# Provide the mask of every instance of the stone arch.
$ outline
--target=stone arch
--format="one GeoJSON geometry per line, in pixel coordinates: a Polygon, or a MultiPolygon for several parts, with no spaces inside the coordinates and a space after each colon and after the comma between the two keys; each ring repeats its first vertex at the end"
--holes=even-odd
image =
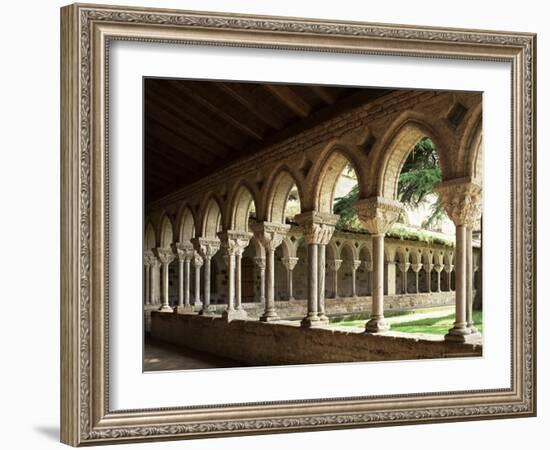
{"type": "Polygon", "coordinates": [[[457,139],[457,148],[456,157],[454,165],[457,166],[457,172],[453,177],[468,177],[481,183],[482,173],[482,115],[482,106],[481,102],[471,108],[466,115],[457,133],[459,133],[459,139],[457,139]]]}
{"type": "Polygon", "coordinates": [[[372,257],[371,250],[366,242],[365,242],[358,248],[358,252],[359,258],[361,261],[372,262],[372,257]]]}
{"type": "Polygon", "coordinates": [[[276,174],[273,178],[267,190],[267,198],[265,211],[264,215],[267,222],[281,223],[285,223],[286,215],[286,208],[289,195],[293,187],[296,186],[297,188],[300,201],[302,201],[302,194],[300,186],[297,181],[297,179],[287,167],[283,166],[276,174]]]}
{"type": "Polygon", "coordinates": [[[161,248],[170,248],[170,247],[174,241],[173,224],[168,215],[164,214],[162,217],[160,224],[160,235],[158,241],[161,248]]]}
{"type": "Polygon", "coordinates": [[[319,162],[312,172],[309,178],[310,181],[306,184],[311,186],[312,192],[305,197],[313,199],[313,205],[306,204],[307,209],[312,209],[316,211],[327,213],[332,213],[335,194],[337,184],[343,171],[349,163],[352,167],[357,177],[359,189],[361,189],[362,183],[362,175],[360,171],[361,166],[357,160],[358,158],[345,146],[339,143],[332,143],[329,147],[324,156],[319,162]]]}
{"type": "Polygon", "coordinates": [[[144,250],[150,250],[154,248],[156,248],[156,238],[154,228],[150,222],[147,222],[146,227],[145,225],[144,240],[144,250]]]}
{"type": "Polygon", "coordinates": [[[235,190],[230,204],[228,229],[240,231],[249,231],[248,227],[250,214],[252,207],[257,208],[257,203],[254,191],[245,181],[242,181],[235,190]]]}
{"type": "Polygon", "coordinates": [[[373,179],[368,181],[370,186],[369,195],[376,195],[390,199],[396,199],[399,176],[407,158],[419,140],[427,136],[434,142],[439,159],[443,179],[447,178],[448,167],[446,151],[442,144],[443,140],[437,131],[437,127],[432,124],[430,119],[424,115],[417,112],[405,112],[398,117],[378,145],[374,154],[374,160],[371,166],[371,175],[373,179]]]}
{"type": "Polygon", "coordinates": [[[185,204],[180,211],[178,222],[178,243],[190,243],[190,240],[195,237],[196,228],[195,226],[196,220],[194,215],[190,207],[185,204]]]}
{"type": "Polygon", "coordinates": [[[358,250],[350,241],[346,240],[342,245],[340,250],[340,254],[342,257],[342,259],[344,259],[344,255],[351,256],[351,261],[357,260],[359,259],[358,250]]]}
{"type": "Polygon", "coordinates": [[[327,260],[335,260],[340,259],[340,253],[339,249],[335,243],[334,240],[331,240],[326,247],[326,256],[327,260]]]}
{"type": "Polygon", "coordinates": [[[288,236],[283,239],[283,240],[281,244],[281,250],[284,257],[295,257],[296,255],[296,249],[294,244],[291,240],[289,236],[288,236]]]}
{"type": "Polygon", "coordinates": [[[201,229],[201,237],[208,238],[217,238],[217,232],[221,230],[222,216],[222,210],[219,201],[212,195],[205,204],[206,205],[202,214],[201,229]]]}

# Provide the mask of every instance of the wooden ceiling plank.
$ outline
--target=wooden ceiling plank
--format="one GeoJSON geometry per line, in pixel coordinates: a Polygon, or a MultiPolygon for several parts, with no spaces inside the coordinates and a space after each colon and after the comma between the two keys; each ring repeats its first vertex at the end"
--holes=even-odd
{"type": "Polygon", "coordinates": [[[321,98],[324,102],[332,106],[336,101],[338,97],[338,91],[335,90],[335,88],[328,88],[321,86],[310,85],[312,86],[307,86],[310,90],[314,92],[314,94],[321,98]]]}
{"type": "Polygon", "coordinates": [[[311,108],[309,104],[292,91],[289,86],[281,85],[265,84],[264,88],[279,100],[284,105],[291,110],[297,115],[304,118],[308,116],[311,112],[311,108]]]}

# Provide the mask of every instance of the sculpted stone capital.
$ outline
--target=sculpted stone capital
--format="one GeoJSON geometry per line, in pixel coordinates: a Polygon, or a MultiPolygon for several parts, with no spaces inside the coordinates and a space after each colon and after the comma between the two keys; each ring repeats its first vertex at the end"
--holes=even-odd
{"type": "Polygon", "coordinates": [[[361,261],[359,260],[354,260],[349,262],[349,267],[354,271],[355,271],[360,267],[361,263],[361,261]]]}
{"type": "Polygon", "coordinates": [[[221,247],[224,251],[224,254],[229,256],[236,255],[242,255],[243,251],[248,245],[253,234],[248,232],[228,230],[229,231],[223,231],[217,234],[220,240],[221,247]]]}
{"type": "Polygon", "coordinates": [[[381,197],[370,197],[372,198],[360,199],[354,205],[356,209],[358,217],[370,234],[375,235],[385,234],[388,230],[398,219],[403,210],[402,204],[398,201],[381,197]]]}
{"type": "Polygon", "coordinates": [[[445,264],[444,266],[444,270],[448,273],[452,272],[454,268],[454,265],[450,264],[445,264]]]}
{"type": "Polygon", "coordinates": [[[440,183],[435,187],[440,195],[440,202],[450,218],[454,223],[456,227],[463,225],[471,227],[480,219],[482,206],[482,188],[477,184],[470,182],[469,179],[458,179],[440,183]]]}
{"type": "Polygon", "coordinates": [[[206,238],[198,237],[191,240],[191,241],[195,249],[200,255],[204,261],[209,260],[219,251],[220,247],[220,240],[217,238],[206,238]]]}
{"type": "Polygon", "coordinates": [[[195,252],[192,258],[192,261],[193,265],[196,269],[200,269],[200,266],[201,268],[203,264],[203,260],[202,258],[199,254],[195,252]]]}
{"type": "Polygon", "coordinates": [[[156,258],[153,252],[154,251],[148,250],[146,251],[144,251],[144,259],[143,257],[144,265],[147,267],[153,267],[157,259],[156,258]]]}
{"type": "Polygon", "coordinates": [[[417,273],[422,269],[423,265],[422,263],[412,263],[411,266],[412,270],[416,273],[417,273]]]}
{"type": "Polygon", "coordinates": [[[434,264],[430,263],[425,263],[423,266],[425,271],[428,273],[432,271],[434,268],[434,264]]]}
{"type": "Polygon", "coordinates": [[[340,268],[341,266],[343,261],[340,259],[335,259],[333,260],[328,260],[327,263],[327,267],[331,270],[335,271],[336,273],[340,268]]]}
{"type": "Polygon", "coordinates": [[[295,216],[294,220],[299,224],[303,231],[305,241],[309,244],[316,244],[327,245],[330,241],[334,232],[335,226],[339,219],[339,215],[314,211],[310,211],[295,216]]]}
{"type": "Polygon", "coordinates": [[[411,265],[411,264],[407,262],[408,263],[398,263],[398,267],[400,270],[400,271],[404,273],[408,271],[411,265]]]}
{"type": "Polygon", "coordinates": [[[185,242],[187,243],[178,243],[174,244],[174,251],[179,261],[184,261],[193,257],[194,253],[193,245],[189,242],[185,242]]]}
{"type": "Polygon", "coordinates": [[[281,261],[286,268],[290,271],[294,270],[295,267],[299,260],[299,258],[297,257],[285,257],[281,258],[281,261]]]}
{"type": "Polygon", "coordinates": [[[265,270],[266,266],[266,262],[265,257],[254,257],[253,259],[257,267],[261,270],[265,270]]]}
{"type": "Polygon", "coordinates": [[[157,247],[156,252],[158,258],[162,264],[169,264],[175,259],[175,255],[172,250],[173,249],[167,248],[158,248],[157,247]]]}
{"type": "Polygon", "coordinates": [[[255,237],[262,245],[266,251],[274,251],[282,242],[290,227],[290,225],[267,222],[259,222],[251,225],[255,237]]]}
{"type": "Polygon", "coordinates": [[[434,265],[434,270],[439,273],[442,271],[444,266],[441,264],[437,263],[435,264],[434,265]]]}

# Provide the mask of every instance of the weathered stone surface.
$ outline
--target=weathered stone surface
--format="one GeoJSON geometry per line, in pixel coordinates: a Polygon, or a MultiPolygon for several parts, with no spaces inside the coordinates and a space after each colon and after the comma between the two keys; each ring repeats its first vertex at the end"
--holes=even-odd
{"type": "Polygon", "coordinates": [[[323,363],[396,360],[474,356],[481,356],[482,348],[478,345],[393,336],[366,335],[362,333],[314,328],[306,329],[285,323],[266,323],[248,320],[234,320],[229,323],[223,319],[192,315],[164,314],[152,312],[152,337],[156,339],[250,364],[290,364],[323,363]]]}

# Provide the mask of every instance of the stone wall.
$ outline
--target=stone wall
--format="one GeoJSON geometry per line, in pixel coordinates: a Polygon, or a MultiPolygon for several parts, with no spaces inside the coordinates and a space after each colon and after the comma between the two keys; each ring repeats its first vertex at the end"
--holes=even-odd
{"type": "Polygon", "coordinates": [[[368,335],[361,333],[322,329],[307,329],[288,324],[266,323],[253,320],[235,320],[229,323],[223,319],[202,316],[152,312],[152,337],[157,340],[232,359],[248,365],[268,365],[376,361],[474,356],[481,356],[483,348],[479,345],[450,343],[442,339],[432,340],[392,335],[368,335]]]}

